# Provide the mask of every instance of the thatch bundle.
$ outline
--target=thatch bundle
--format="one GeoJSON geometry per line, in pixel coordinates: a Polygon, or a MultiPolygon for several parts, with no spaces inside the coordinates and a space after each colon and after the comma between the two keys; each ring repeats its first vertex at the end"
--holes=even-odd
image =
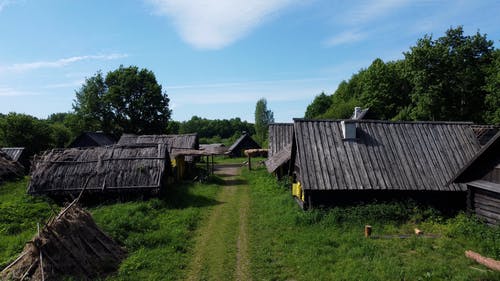
{"type": "Polygon", "coordinates": [[[88,212],[80,208],[75,204],[60,212],[58,216],[52,218],[49,222],[31,241],[27,243],[21,255],[1,272],[1,280],[60,280],[67,276],[82,280],[92,280],[115,271],[126,255],[126,251],[99,229],[88,212]]]}
{"type": "Polygon", "coordinates": [[[243,151],[246,156],[253,157],[267,157],[268,155],[268,149],[248,149],[243,151]]]}
{"type": "Polygon", "coordinates": [[[4,181],[22,177],[24,173],[24,167],[18,162],[13,160],[4,152],[0,150],[0,184],[4,181]]]}
{"type": "Polygon", "coordinates": [[[65,194],[79,194],[83,188],[87,192],[107,192],[111,191],[122,192],[130,192],[163,188],[167,176],[171,174],[170,160],[166,144],[152,145],[142,144],[144,145],[119,145],[99,147],[60,149],[48,150],[40,156],[35,157],[33,164],[30,183],[28,189],[29,194],[46,194],[50,195],[65,194]]]}

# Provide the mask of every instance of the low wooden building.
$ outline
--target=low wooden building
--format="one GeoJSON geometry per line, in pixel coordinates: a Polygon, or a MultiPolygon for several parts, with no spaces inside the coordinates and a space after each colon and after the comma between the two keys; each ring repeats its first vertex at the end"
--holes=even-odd
{"type": "Polygon", "coordinates": [[[31,175],[31,179],[28,188],[28,193],[35,195],[47,195],[51,196],[66,195],[77,196],[84,188],[86,193],[137,193],[156,192],[165,187],[171,177],[171,165],[167,145],[163,144],[154,145],[150,144],[136,144],[132,145],[118,145],[98,147],[59,149],[49,150],[34,158],[31,175]]]}
{"type": "Polygon", "coordinates": [[[281,178],[286,175],[289,175],[290,167],[290,162],[292,151],[292,145],[294,137],[293,123],[274,123],[269,125],[269,153],[268,158],[265,163],[267,168],[268,172],[273,173],[279,178],[281,178]]]}
{"type": "Polygon", "coordinates": [[[466,183],[468,192],[467,203],[468,210],[476,214],[479,218],[484,219],[486,223],[494,225],[500,225],[500,131],[456,174],[452,182],[455,183],[466,183]]]}
{"type": "Polygon", "coordinates": [[[192,178],[195,174],[196,167],[195,162],[197,158],[195,150],[199,150],[199,139],[196,133],[190,134],[168,135],[145,135],[123,134],[117,144],[167,144],[175,177],[178,180],[192,178]]]}
{"type": "Polygon", "coordinates": [[[116,143],[115,139],[111,136],[103,132],[84,132],[81,134],[72,141],[68,146],[68,148],[83,147],[90,147],[101,146],[112,145],[116,143]]]}
{"type": "Polygon", "coordinates": [[[0,149],[7,154],[11,159],[18,162],[24,167],[26,172],[29,171],[30,163],[30,157],[24,147],[5,147],[0,149]]]}
{"type": "Polygon", "coordinates": [[[0,151],[0,184],[1,184],[5,181],[12,180],[20,178],[24,176],[24,169],[22,165],[18,162],[13,160],[10,156],[1,150],[0,151]]]}
{"type": "Polygon", "coordinates": [[[248,133],[243,133],[243,135],[234,142],[228,149],[228,150],[226,154],[230,156],[231,157],[243,157],[244,155],[244,151],[250,149],[259,149],[262,147],[254,141],[248,133]]]}
{"type": "Polygon", "coordinates": [[[375,198],[386,199],[411,197],[417,200],[431,201],[445,208],[449,205],[455,207],[465,202],[466,185],[457,183],[447,184],[457,171],[467,163],[479,150],[480,146],[469,123],[441,122],[397,122],[362,120],[317,120],[295,119],[294,128],[296,143],[296,154],[292,159],[293,172],[295,180],[292,190],[299,203],[305,207],[324,205],[340,204],[345,202],[373,200],[375,198]]]}

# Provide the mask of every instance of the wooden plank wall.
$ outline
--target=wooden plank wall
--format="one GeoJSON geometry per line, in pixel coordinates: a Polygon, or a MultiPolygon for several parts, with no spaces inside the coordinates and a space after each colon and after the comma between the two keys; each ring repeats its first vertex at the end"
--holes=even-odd
{"type": "Polygon", "coordinates": [[[471,205],[474,212],[478,217],[484,220],[489,224],[496,225],[500,225],[500,193],[497,193],[473,187],[469,187],[471,188],[471,205]]]}

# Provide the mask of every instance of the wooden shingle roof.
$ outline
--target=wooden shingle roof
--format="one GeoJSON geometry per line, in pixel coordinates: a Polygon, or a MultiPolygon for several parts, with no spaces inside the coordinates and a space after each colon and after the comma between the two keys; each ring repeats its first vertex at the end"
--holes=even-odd
{"type": "Polygon", "coordinates": [[[25,149],[24,147],[5,147],[0,149],[7,154],[11,159],[15,161],[19,161],[25,149]]]}
{"type": "Polygon", "coordinates": [[[296,165],[298,165],[303,188],[307,190],[413,190],[464,191],[466,186],[459,184],[446,185],[457,171],[467,163],[479,150],[480,146],[471,128],[471,123],[436,122],[396,122],[363,120],[349,121],[355,123],[357,137],[353,139],[343,139],[341,120],[315,120],[295,119],[294,127],[297,147],[296,165]]]}
{"type": "Polygon", "coordinates": [[[293,136],[293,123],[274,123],[269,125],[269,158],[270,158],[281,150],[288,145],[292,144],[293,136]]]}

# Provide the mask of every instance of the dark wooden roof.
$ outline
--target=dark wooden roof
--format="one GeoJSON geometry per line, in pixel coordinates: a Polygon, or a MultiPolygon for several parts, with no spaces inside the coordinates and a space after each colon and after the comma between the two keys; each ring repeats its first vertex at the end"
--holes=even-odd
{"type": "Polygon", "coordinates": [[[171,174],[171,164],[166,144],[137,144],[133,145],[119,145],[96,147],[57,149],[47,151],[34,158],[28,192],[32,194],[73,194],[78,195],[84,187],[89,192],[106,192],[110,191],[127,192],[148,189],[160,189],[164,184],[164,177],[171,174]]]}
{"type": "Polygon", "coordinates": [[[456,172],[479,151],[480,146],[471,128],[471,123],[437,122],[395,122],[362,120],[348,121],[356,124],[357,138],[348,140],[342,138],[341,120],[315,120],[295,119],[294,127],[297,147],[297,155],[296,164],[299,168],[299,176],[305,190],[415,190],[464,191],[466,186],[458,184],[447,184],[456,172]]]}
{"type": "Polygon", "coordinates": [[[249,134],[245,133],[242,136],[236,140],[229,148],[227,153],[230,154],[241,154],[235,150],[257,149],[261,148],[259,144],[258,144],[251,138],[249,134]]]}
{"type": "Polygon", "coordinates": [[[81,134],[72,142],[72,143],[67,146],[71,148],[74,147],[85,147],[100,146],[111,145],[117,142],[109,135],[102,132],[85,132],[81,134]]]}
{"type": "Polygon", "coordinates": [[[450,182],[463,183],[481,179],[483,176],[500,164],[500,132],[498,132],[486,145],[482,147],[480,151],[467,163],[458,171],[454,177],[450,182]]]}
{"type": "Polygon", "coordinates": [[[11,159],[15,161],[19,161],[25,150],[25,148],[23,147],[5,147],[0,149],[7,154],[11,159]]]}
{"type": "Polygon", "coordinates": [[[199,142],[198,135],[195,133],[191,134],[167,135],[145,135],[123,134],[118,143],[119,144],[167,144],[169,149],[170,156],[173,157],[177,156],[179,151],[188,149],[192,149],[196,150],[199,149],[199,142]]]}
{"type": "Polygon", "coordinates": [[[290,143],[278,152],[273,155],[273,156],[268,158],[265,162],[266,167],[269,173],[271,173],[275,172],[278,168],[286,163],[291,159],[292,151],[292,143],[290,143]]]}
{"type": "Polygon", "coordinates": [[[471,125],[472,128],[478,140],[481,145],[486,145],[489,141],[492,138],[499,132],[500,126],[492,125],[471,125]]]}
{"type": "Polygon", "coordinates": [[[281,150],[288,145],[292,143],[293,137],[293,123],[274,123],[269,125],[269,158],[273,157],[273,155],[277,153],[281,150]]]}

